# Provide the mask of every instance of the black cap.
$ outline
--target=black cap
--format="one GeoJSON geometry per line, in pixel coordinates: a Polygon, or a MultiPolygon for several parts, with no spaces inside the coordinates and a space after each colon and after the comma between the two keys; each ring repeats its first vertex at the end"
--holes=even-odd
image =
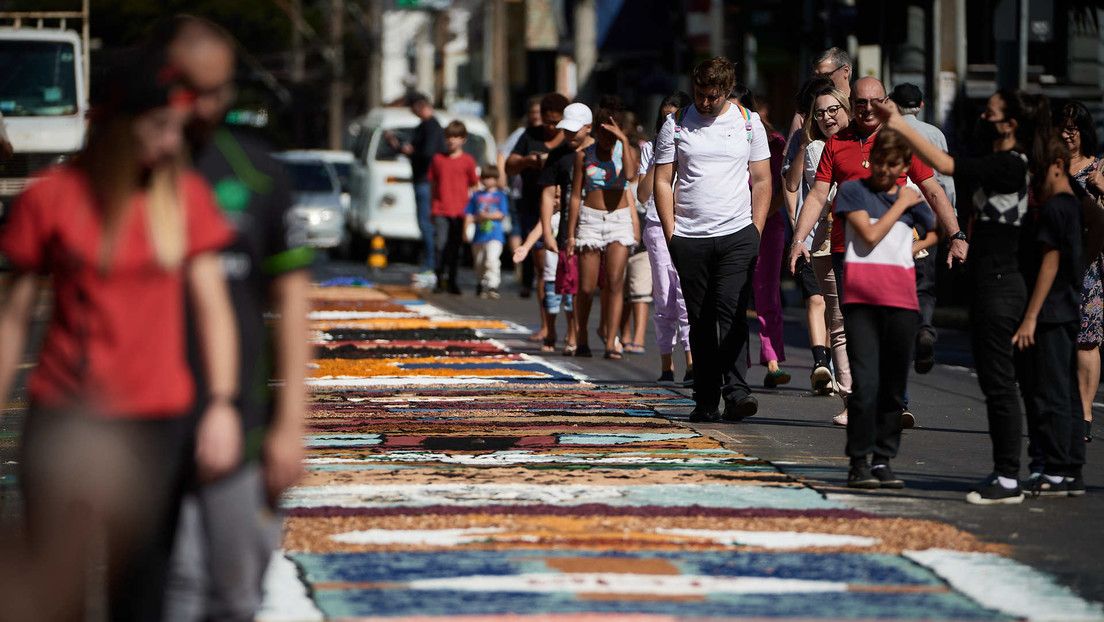
{"type": "Polygon", "coordinates": [[[900,107],[905,108],[919,108],[923,103],[923,93],[919,87],[910,83],[902,83],[895,87],[889,98],[900,107]]]}

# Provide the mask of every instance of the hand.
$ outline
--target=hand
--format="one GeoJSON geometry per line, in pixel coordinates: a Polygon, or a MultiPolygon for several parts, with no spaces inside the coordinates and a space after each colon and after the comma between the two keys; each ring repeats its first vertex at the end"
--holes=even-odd
{"type": "Polygon", "coordinates": [[[947,267],[951,269],[956,261],[961,264],[965,263],[967,258],[969,247],[968,243],[964,240],[959,239],[957,240],[952,240],[950,246],[947,259],[947,267]]]}
{"type": "Polygon", "coordinates": [[[798,242],[791,246],[789,258],[790,270],[791,274],[796,274],[798,261],[800,257],[806,261],[810,261],[811,255],[803,242],[798,242]]]}
{"type": "Polygon", "coordinates": [[[558,253],[559,251],[557,242],[554,237],[550,236],[544,236],[542,239],[545,249],[553,253],[558,253]]]}
{"type": "Polygon", "coordinates": [[[240,416],[235,407],[226,399],[216,399],[207,407],[198,425],[195,450],[196,469],[200,482],[209,482],[226,475],[236,468],[241,459],[243,442],[240,416]]]}
{"type": "Polygon", "coordinates": [[[530,252],[530,248],[524,245],[523,245],[516,248],[513,254],[512,259],[513,263],[519,264],[524,261],[530,252]]]}
{"type": "Polygon", "coordinates": [[[918,204],[923,201],[923,196],[914,188],[907,186],[903,186],[898,192],[897,202],[902,202],[907,207],[911,207],[918,204]]]}
{"type": "Polygon", "coordinates": [[[303,463],[306,454],[299,431],[285,427],[276,427],[266,436],[262,451],[264,479],[267,498],[271,507],[276,507],[279,496],[288,488],[296,484],[301,478],[304,472],[303,463]]]}
{"type": "Polygon", "coordinates": [[[890,100],[882,103],[872,102],[873,111],[878,118],[887,126],[896,118],[900,118],[901,116],[896,104],[890,100]]]}
{"type": "Polygon", "coordinates": [[[616,139],[627,144],[628,138],[624,132],[611,116],[609,119],[609,123],[602,123],[601,127],[613,134],[616,139]]]}
{"type": "Polygon", "coordinates": [[[569,257],[575,254],[575,238],[568,238],[565,244],[565,254],[569,257]]]}
{"type": "Polygon", "coordinates": [[[1034,335],[1036,324],[1036,319],[1025,317],[1022,322],[1019,328],[1013,336],[1012,341],[1015,347],[1022,351],[1035,344],[1034,335]]]}
{"type": "Polygon", "coordinates": [[[1092,174],[1090,175],[1089,182],[1093,187],[1097,189],[1098,194],[1104,194],[1104,162],[1098,162],[1096,167],[1092,174]]]}

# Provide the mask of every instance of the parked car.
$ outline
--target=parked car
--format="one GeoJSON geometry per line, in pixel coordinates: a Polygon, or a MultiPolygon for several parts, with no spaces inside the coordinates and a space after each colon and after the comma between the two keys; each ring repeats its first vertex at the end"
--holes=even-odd
{"type": "MultiPolygon", "coordinates": [[[[366,241],[379,234],[390,241],[420,241],[421,235],[418,227],[409,159],[391,147],[384,137],[385,131],[391,131],[402,141],[407,141],[420,121],[408,108],[378,108],[355,120],[349,126],[349,145],[354,156],[352,183],[352,202],[350,228],[366,241]]],[[[465,115],[454,115],[439,111],[435,115],[443,127],[453,120],[460,120],[466,125],[469,134],[464,150],[474,157],[479,167],[495,166],[495,143],[487,124],[481,118],[465,115]]]]}
{"type": "Polygon", "coordinates": [[[302,231],[307,245],[323,249],[340,248],[347,245],[349,238],[346,222],[346,209],[343,205],[341,185],[334,164],[313,151],[288,151],[275,154],[287,170],[293,193],[293,206],[288,217],[293,220],[289,225],[292,230],[302,231]]]}

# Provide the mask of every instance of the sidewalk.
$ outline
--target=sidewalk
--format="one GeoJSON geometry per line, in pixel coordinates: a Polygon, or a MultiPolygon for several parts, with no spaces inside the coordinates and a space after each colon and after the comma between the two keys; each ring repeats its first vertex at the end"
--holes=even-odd
{"type": "Polygon", "coordinates": [[[314,322],[319,348],[310,380],[315,387],[308,441],[311,448],[308,478],[287,496],[286,559],[270,576],[272,599],[261,620],[342,619],[558,620],[825,619],[1104,619],[1104,611],[1008,556],[1007,546],[983,541],[949,524],[855,509],[846,496],[826,495],[773,465],[732,449],[756,444],[752,427],[686,426],[689,401],[677,391],[628,383],[605,383],[584,378],[570,359],[534,356],[517,351],[527,330],[506,320],[455,315],[419,299],[402,287],[316,289],[314,322]]]}

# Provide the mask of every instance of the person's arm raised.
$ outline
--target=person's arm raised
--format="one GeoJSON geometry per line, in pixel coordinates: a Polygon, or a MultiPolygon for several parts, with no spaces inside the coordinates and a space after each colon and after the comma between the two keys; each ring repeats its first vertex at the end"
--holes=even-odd
{"type": "Polygon", "coordinates": [[[945,175],[953,175],[955,167],[953,158],[928,141],[909,125],[893,103],[875,103],[873,105],[876,114],[882,121],[884,126],[899,132],[911,146],[918,158],[923,162],[937,171],[945,175]]]}
{"type": "MultiPolygon", "coordinates": [[[[845,212],[847,225],[851,232],[859,237],[866,245],[873,247],[880,243],[904,213],[911,207],[919,203],[923,200],[920,194],[908,187],[903,187],[898,190],[898,195],[890,209],[875,222],[871,224],[868,212],[860,210],[845,212]]],[[[842,200],[837,194],[837,201],[842,200]]]]}

